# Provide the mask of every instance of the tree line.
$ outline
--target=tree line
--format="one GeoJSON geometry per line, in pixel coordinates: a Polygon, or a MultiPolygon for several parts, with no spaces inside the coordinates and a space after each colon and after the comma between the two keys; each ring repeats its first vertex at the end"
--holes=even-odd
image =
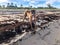
{"type": "MultiPolygon", "coordinates": [[[[17,5],[18,4],[11,3],[7,3],[7,6],[3,5],[0,5],[0,8],[9,9],[18,9],[27,8],[30,9],[28,8],[33,8],[33,6],[24,7],[22,3],[19,8],[17,5]]],[[[52,6],[49,4],[48,3],[47,7],[37,7],[37,9],[56,9],[56,8],[52,6]]],[[[36,9],[35,6],[34,8],[36,9]]]]}

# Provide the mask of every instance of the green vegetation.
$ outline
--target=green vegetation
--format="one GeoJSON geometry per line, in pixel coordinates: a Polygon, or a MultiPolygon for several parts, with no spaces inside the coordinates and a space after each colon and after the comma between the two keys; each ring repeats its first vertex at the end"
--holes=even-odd
{"type": "Polygon", "coordinates": [[[0,9],[56,9],[58,9],[54,7],[49,4],[48,3],[47,7],[40,7],[34,8],[36,7],[33,8],[33,6],[25,7],[24,7],[22,3],[19,8],[17,5],[18,4],[11,3],[7,3],[7,6],[3,5],[0,5],[0,9]]]}

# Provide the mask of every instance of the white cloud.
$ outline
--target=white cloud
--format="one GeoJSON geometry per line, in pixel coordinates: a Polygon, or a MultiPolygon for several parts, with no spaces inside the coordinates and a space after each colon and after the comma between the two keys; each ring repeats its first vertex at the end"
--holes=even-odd
{"type": "MultiPolygon", "coordinates": [[[[56,2],[60,2],[60,0],[23,0],[30,3],[28,4],[34,7],[47,7],[47,4],[50,4],[55,7],[57,6],[52,5],[56,2]],[[45,2],[41,4],[40,2],[42,1],[46,1],[45,2]],[[39,5],[39,3],[40,3],[40,4],[39,5]]],[[[59,6],[60,6],[60,5],[59,4],[59,6]]]]}
{"type": "Polygon", "coordinates": [[[38,4],[37,7],[47,7],[47,5],[45,4],[38,4]]]}
{"type": "Polygon", "coordinates": [[[34,1],[30,1],[30,3],[37,3],[34,1]]]}
{"type": "Polygon", "coordinates": [[[57,0],[46,0],[46,4],[52,4],[57,0]]]}
{"type": "Polygon", "coordinates": [[[29,0],[23,0],[26,1],[31,1],[29,0]]]}
{"type": "Polygon", "coordinates": [[[46,0],[23,0],[30,3],[29,4],[29,5],[34,7],[38,7],[42,6],[40,7],[44,6],[45,8],[46,4],[47,3],[42,4],[39,2],[44,1],[46,0]],[[40,3],[40,4],[39,5],[39,3],[40,3]]]}
{"type": "Polygon", "coordinates": [[[7,2],[10,0],[0,0],[0,3],[7,2]]]}
{"type": "Polygon", "coordinates": [[[36,7],[36,4],[40,2],[41,1],[43,0],[23,0],[30,3],[28,4],[31,6],[36,7]]]}
{"type": "Polygon", "coordinates": [[[53,4],[55,2],[60,2],[60,0],[46,0],[46,4],[53,4]]]}

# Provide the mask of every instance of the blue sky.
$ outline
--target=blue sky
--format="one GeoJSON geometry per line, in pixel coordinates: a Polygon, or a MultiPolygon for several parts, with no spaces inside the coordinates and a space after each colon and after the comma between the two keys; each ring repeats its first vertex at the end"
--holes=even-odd
{"type": "Polygon", "coordinates": [[[19,7],[22,3],[24,7],[30,6],[37,7],[46,7],[48,3],[49,4],[50,4],[55,7],[60,8],[60,0],[0,0],[0,5],[6,5],[8,3],[14,2],[13,3],[18,5],[19,7]]]}

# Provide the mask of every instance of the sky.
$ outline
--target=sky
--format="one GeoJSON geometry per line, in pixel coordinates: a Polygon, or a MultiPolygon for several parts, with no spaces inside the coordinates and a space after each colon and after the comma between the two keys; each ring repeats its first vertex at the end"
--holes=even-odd
{"type": "Polygon", "coordinates": [[[25,7],[31,6],[36,7],[47,7],[47,4],[50,4],[55,7],[60,8],[60,0],[0,0],[0,5],[7,5],[7,3],[9,3],[13,2],[13,3],[18,5],[19,7],[21,4],[25,7]]]}

